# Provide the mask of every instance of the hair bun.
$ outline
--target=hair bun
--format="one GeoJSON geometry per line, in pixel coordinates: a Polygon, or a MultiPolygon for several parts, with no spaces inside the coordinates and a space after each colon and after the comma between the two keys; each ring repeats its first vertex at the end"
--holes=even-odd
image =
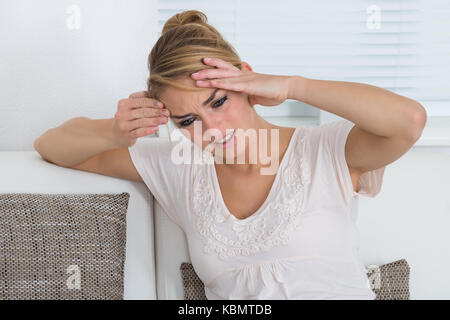
{"type": "Polygon", "coordinates": [[[163,28],[162,33],[163,34],[169,30],[178,26],[183,25],[194,23],[204,25],[208,25],[207,20],[207,16],[203,12],[196,10],[187,10],[180,13],[174,14],[171,18],[167,20],[163,28]]]}

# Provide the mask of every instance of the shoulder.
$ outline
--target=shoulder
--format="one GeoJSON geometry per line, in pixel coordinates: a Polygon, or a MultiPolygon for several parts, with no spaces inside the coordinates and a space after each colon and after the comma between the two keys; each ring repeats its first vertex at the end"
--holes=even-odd
{"type": "Polygon", "coordinates": [[[170,142],[168,138],[154,137],[151,137],[147,138],[142,138],[138,139],[134,145],[128,148],[131,149],[145,150],[150,151],[146,148],[152,147],[153,148],[157,148],[163,151],[168,151],[170,148],[170,142]]]}
{"type": "Polygon", "coordinates": [[[134,163],[137,170],[162,178],[179,178],[180,174],[185,171],[190,167],[189,159],[186,158],[183,151],[187,151],[188,158],[192,148],[191,144],[184,141],[171,141],[167,138],[155,137],[153,138],[146,138],[138,140],[135,145],[129,147],[130,156],[134,163]]]}
{"type": "Polygon", "coordinates": [[[342,119],[329,122],[316,126],[310,127],[305,128],[305,138],[309,147],[311,151],[330,153],[334,153],[342,151],[344,149],[347,138],[354,125],[351,121],[345,119],[342,119]]]}
{"type": "Polygon", "coordinates": [[[130,154],[140,156],[140,157],[151,158],[155,160],[160,159],[164,161],[168,161],[173,155],[179,143],[185,143],[178,141],[171,141],[167,138],[163,137],[153,137],[149,138],[143,138],[139,139],[133,146],[129,147],[130,154]]]}

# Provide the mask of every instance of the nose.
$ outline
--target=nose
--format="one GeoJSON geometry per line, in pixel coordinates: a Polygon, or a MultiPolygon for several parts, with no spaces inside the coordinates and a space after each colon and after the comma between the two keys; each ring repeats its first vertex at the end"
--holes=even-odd
{"type": "Polygon", "coordinates": [[[213,129],[220,130],[222,133],[221,126],[221,120],[216,117],[209,115],[205,115],[207,116],[202,117],[202,130],[206,131],[207,130],[215,130],[213,129]]]}
{"type": "Polygon", "coordinates": [[[202,125],[203,135],[206,131],[210,130],[211,135],[217,137],[212,139],[220,139],[226,135],[226,129],[223,125],[223,123],[220,117],[216,115],[207,115],[203,117],[202,118],[202,125]]]}

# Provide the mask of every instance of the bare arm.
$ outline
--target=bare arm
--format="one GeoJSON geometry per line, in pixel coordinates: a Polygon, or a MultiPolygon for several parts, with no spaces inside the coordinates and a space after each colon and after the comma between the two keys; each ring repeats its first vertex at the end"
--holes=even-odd
{"type": "Polygon", "coordinates": [[[64,167],[73,167],[77,165],[84,168],[83,163],[90,159],[89,167],[93,168],[101,159],[95,155],[103,154],[107,156],[118,154],[113,152],[105,152],[119,148],[124,149],[135,144],[138,138],[156,132],[159,124],[167,122],[168,112],[158,105],[157,101],[148,97],[146,92],[132,93],[128,99],[121,99],[118,104],[118,110],[113,118],[107,119],[91,119],[84,117],[79,117],[71,119],[59,126],[48,130],[34,141],[34,148],[45,160],[64,167]]]}
{"type": "Polygon", "coordinates": [[[346,143],[345,153],[347,162],[350,172],[358,176],[364,173],[387,165],[398,159],[411,148],[421,135],[427,119],[426,110],[419,102],[378,87],[361,83],[310,79],[299,76],[293,76],[288,94],[290,98],[296,99],[337,115],[349,120],[355,124],[349,133],[346,143]]]}
{"type": "Polygon", "coordinates": [[[46,160],[55,164],[66,167],[70,167],[82,162],[99,153],[116,148],[119,146],[113,135],[112,127],[114,118],[108,119],[91,119],[84,117],[78,117],[69,120],[57,127],[48,130],[34,141],[34,147],[39,154],[46,160]]]}

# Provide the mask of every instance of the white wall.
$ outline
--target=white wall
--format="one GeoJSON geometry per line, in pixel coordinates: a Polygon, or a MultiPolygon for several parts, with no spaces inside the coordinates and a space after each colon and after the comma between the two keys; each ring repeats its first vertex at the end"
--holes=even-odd
{"type": "Polygon", "coordinates": [[[450,199],[449,195],[450,167],[450,152],[440,152],[445,148],[414,147],[394,163],[387,166],[383,179],[383,183],[380,193],[374,198],[360,197],[358,211],[358,227],[360,231],[360,251],[362,260],[366,265],[371,264],[379,265],[404,258],[410,266],[410,287],[411,299],[450,299],[450,279],[447,275],[450,258],[450,252],[448,248],[450,241],[450,199]]]}
{"type": "Polygon", "coordinates": [[[156,21],[156,0],[71,0],[0,0],[0,137],[0,150],[33,150],[33,141],[46,130],[59,125],[69,119],[78,116],[86,116],[92,118],[108,118],[113,117],[117,107],[117,100],[128,97],[131,92],[145,90],[147,74],[147,57],[157,38],[156,21]],[[80,9],[80,24],[77,30],[76,10],[80,9]],[[72,7],[75,11],[65,12],[72,7]]]}

